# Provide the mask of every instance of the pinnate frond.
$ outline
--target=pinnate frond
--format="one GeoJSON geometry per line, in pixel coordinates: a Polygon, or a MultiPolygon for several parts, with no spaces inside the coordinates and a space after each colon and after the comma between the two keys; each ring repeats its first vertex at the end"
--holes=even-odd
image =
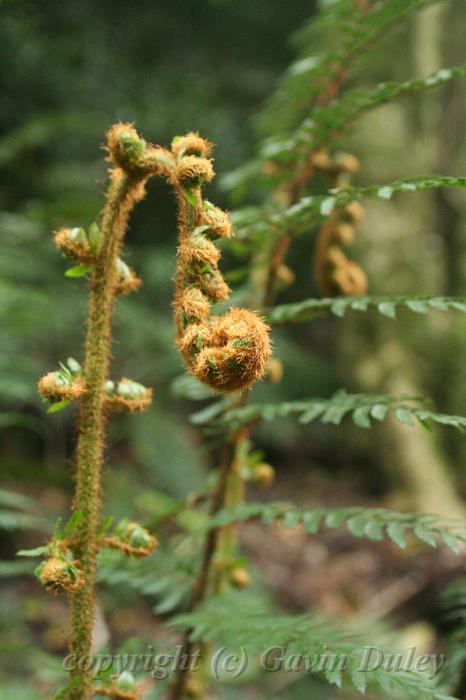
{"type": "Polygon", "coordinates": [[[281,615],[257,598],[247,599],[243,593],[238,595],[225,595],[210,599],[193,613],[179,615],[173,622],[174,627],[191,630],[192,641],[214,641],[230,650],[240,649],[249,657],[258,657],[262,668],[267,668],[268,650],[278,648],[283,662],[301,656],[309,674],[322,672],[328,682],[337,686],[350,685],[363,694],[368,690],[380,690],[387,697],[400,699],[413,698],[417,700],[452,700],[443,694],[425,677],[413,671],[405,670],[389,670],[382,667],[371,670],[367,662],[368,649],[375,645],[382,653],[387,654],[387,650],[356,633],[337,627],[333,622],[305,614],[297,615],[281,615]]]}
{"type": "Polygon", "coordinates": [[[268,524],[279,522],[286,528],[302,526],[307,533],[314,534],[320,530],[346,527],[349,533],[358,538],[380,541],[387,537],[400,548],[405,549],[407,542],[407,536],[411,536],[432,547],[436,547],[439,542],[444,544],[458,555],[466,545],[466,521],[447,520],[439,516],[419,513],[402,513],[382,508],[369,508],[356,506],[336,508],[332,507],[327,508],[299,507],[284,503],[262,503],[246,502],[236,506],[224,509],[209,520],[208,527],[215,528],[256,519],[268,524]]]}
{"type": "Polygon", "coordinates": [[[228,409],[220,413],[214,410],[196,413],[191,417],[192,423],[205,424],[212,422],[217,429],[226,429],[233,432],[245,425],[258,420],[268,421],[295,415],[301,424],[306,424],[318,419],[324,424],[339,425],[345,417],[350,416],[355,424],[362,428],[372,428],[373,420],[382,421],[391,413],[403,425],[414,426],[417,420],[424,427],[429,429],[431,422],[452,427],[463,431],[466,427],[466,417],[437,413],[421,407],[422,397],[407,395],[377,394],[348,394],[342,389],[329,398],[315,398],[277,403],[252,403],[246,406],[228,409]]]}
{"type": "Polygon", "coordinates": [[[268,322],[275,325],[283,323],[308,321],[328,311],[338,317],[342,317],[351,310],[364,312],[371,308],[375,308],[382,316],[394,319],[398,308],[405,308],[418,314],[428,314],[434,311],[453,311],[466,312],[466,297],[433,297],[421,296],[370,296],[312,299],[307,299],[300,302],[278,305],[268,314],[268,322]]]}

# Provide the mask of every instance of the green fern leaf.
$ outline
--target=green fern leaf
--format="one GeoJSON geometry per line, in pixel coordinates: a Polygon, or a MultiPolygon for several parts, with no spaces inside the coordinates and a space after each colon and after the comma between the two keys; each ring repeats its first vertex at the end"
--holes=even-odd
{"type": "Polygon", "coordinates": [[[259,122],[263,135],[276,135],[277,127],[281,133],[295,127],[309,112],[316,97],[326,92],[341,70],[353,64],[376,45],[376,39],[391,25],[403,19],[411,12],[431,4],[434,0],[381,0],[368,11],[357,12],[352,0],[340,0],[330,4],[301,30],[299,39],[302,47],[301,54],[284,77],[260,117],[259,122]],[[315,55],[315,47],[322,35],[331,38],[334,47],[319,55],[315,55]]]}
{"type": "Polygon", "coordinates": [[[356,425],[366,428],[371,427],[370,416],[380,421],[386,418],[392,410],[397,420],[406,426],[415,426],[415,418],[422,424],[436,423],[458,429],[462,431],[466,428],[466,417],[442,414],[423,409],[418,405],[423,397],[404,395],[386,395],[350,394],[340,391],[328,399],[317,398],[279,403],[252,403],[247,406],[225,410],[221,413],[215,411],[212,418],[209,412],[195,414],[195,424],[209,426],[209,431],[213,434],[225,431],[235,432],[244,425],[261,419],[267,421],[290,416],[298,416],[301,423],[308,423],[319,418],[325,424],[339,425],[345,416],[351,415],[356,425]]]}
{"type": "Polygon", "coordinates": [[[394,319],[397,308],[405,308],[416,313],[427,314],[432,310],[445,311],[459,311],[466,314],[466,298],[462,297],[397,296],[388,297],[376,296],[366,296],[364,297],[346,297],[335,300],[331,298],[315,299],[307,299],[301,302],[276,306],[268,315],[268,322],[274,325],[291,322],[302,322],[310,320],[326,312],[330,312],[339,317],[343,317],[347,311],[366,311],[370,308],[374,308],[386,316],[394,319]]]}
{"type": "Polygon", "coordinates": [[[321,529],[338,529],[345,525],[349,532],[356,537],[379,541],[384,538],[384,532],[399,548],[406,548],[406,538],[409,534],[431,547],[436,547],[439,540],[452,549],[457,554],[466,544],[466,522],[444,519],[439,516],[419,513],[401,513],[381,508],[348,507],[338,508],[323,508],[299,507],[285,503],[275,502],[265,504],[249,502],[224,509],[208,520],[206,527],[210,529],[227,526],[255,519],[259,519],[268,524],[279,522],[285,527],[292,528],[302,525],[305,531],[313,535],[321,529]]]}
{"type": "Polygon", "coordinates": [[[340,628],[332,621],[320,619],[309,615],[287,615],[279,614],[260,598],[248,596],[243,593],[213,597],[201,605],[194,612],[177,616],[171,625],[175,628],[189,630],[191,640],[198,642],[213,642],[231,649],[243,649],[249,657],[258,657],[259,665],[267,669],[267,650],[281,649],[280,660],[285,664],[298,656],[304,659],[308,673],[323,673],[328,682],[340,687],[351,685],[360,692],[382,690],[389,698],[408,698],[430,700],[453,700],[442,693],[428,680],[420,674],[408,671],[392,670],[382,665],[373,669],[367,662],[367,650],[376,646],[383,654],[392,653],[379,644],[375,645],[360,635],[349,630],[340,628]]]}

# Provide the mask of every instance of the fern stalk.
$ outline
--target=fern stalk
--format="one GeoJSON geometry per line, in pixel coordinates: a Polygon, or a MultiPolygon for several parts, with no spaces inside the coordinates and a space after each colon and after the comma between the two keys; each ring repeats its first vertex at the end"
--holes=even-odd
{"type": "MultiPolygon", "coordinates": [[[[205,539],[200,567],[193,588],[193,592],[188,612],[195,612],[199,605],[206,597],[211,579],[212,564],[218,549],[221,528],[214,527],[209,530],[205,539]]],[[[233,463],[231,452],[231,446],[227,444],[224,448],[219,471],[219,479],[217,487],[212,496],[209,515],[212,519],[225,507],[229,480],[233,463]]],[[[185,693],[188,677],[186,666],[182,664],[178,669],[170,691],[169,700],[180,700],[185,693]]],[[[189,659],[195,645],[191,638],[191,630],[187,628],[182,637],[182,653],[189,659]]]]}
{"type": "Polygon", "coordinates": [[[72,276],[90,273],[90,293],[83,367],[71,357],[59,372],[48,373],[39,381],[39,390],[44,398],[57,404],[59,409],[72,400],[80,400],[79,435],[76,453],[76,484],[72,517],[61,534],[59,527],[47,549],[48,560],[42,563],[35,572],[47,590],[71,594],[71,633],[70,650],[76,663],[70,672],[69,683],[62,696],[68,700],[90,700],[93,694],[91,672],[82,661],[90,655],[95,613],[96,558],[99,548],[105,546],[120,550],[129,556],[147,556],[156,548],[157,540],[136,523],[122,522],[108,538],[100,530],[101,474],[103,460],[106,416],[115,411],[139,412],[147,408],[151,400],[151,390],[128,379],[121,379],[117,386],[108,381],[111,345],[111,325],[114,302],[117,294],[126,294],[138,288],[141,282],[120,257],[129,216],[133,207],[144,195],[145,182],[151,175],[167,174],[171,155],[163,149],[150,146],[140,137],[130,124],[116,124],[108,133],[108,148],[111,165],[109,185],[99,227],[93,223],[87,235],[83,228],[62,229],[55,234],[55,242],[60,251],[80,265],[70,270],[72,276]]]}
{"type": "MultiPolygon", "coordinates": [[[[79,659],[90,653],[95,609],[95,580],[97,547],[97,532],[99,521],[101,469],[102,465],[105,423],[104,406],[104,387],[108,377],[111,335],[111,321],[116,288],[117,260],[120,254],[128,218],[136,199],[135,192],[141,183],[125,174],[113,180],[108,190],[107,202],[102,215],[101,232],[103,243],[102,253],[94,266],[92,275],[85,349],[84,378],[87,390],[80,403],[79,428],[79,438],[77,451],[75,510],[83,514],[79,540],[76,550],[84,580],[84,586],[72,596],[71,651],[79,659]]],[[[78,664],[76,669],[72,671],[69,696],[70,700],[83,700],[90,697],[92,680],[90,673],[80,669],[78,664]]]]}

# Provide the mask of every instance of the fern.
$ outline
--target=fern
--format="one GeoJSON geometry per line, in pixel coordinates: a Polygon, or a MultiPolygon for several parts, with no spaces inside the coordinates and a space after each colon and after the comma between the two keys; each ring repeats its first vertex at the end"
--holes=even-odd
{"type": "Polygon", "coordinates": [[[181,609],[185,609],[191,598],[195,570],[196,560],[192,553],[190,555],[176,556],[176,552],[159,550],[156,561],[151,562],[147,559],[132,559],[123,563],[123,556],[117,552],[102,552],[99,556],[98,580],[112,587],[122,585],[127,586],[157,602],[152,606],[155,614],[166,614],[181,609]]]}
{"type": "Polygon", "coordinates": [[[277,133],[277,124],[281,131],[289,130],[309,111],[315,98],[323,93],[336,78],[341,70],[350,68],[355,61],[369,51],[375,44],[379,36],[391,25],[403,19],[411,12],[433,3],[437,0],[383,0],[375,4],[369,12],[356,11],[353,0],[341,0],[340,2],[332,3],[316,19],[312,19],[300,34],[299,40],[304,49],[298,59],[292,64],[266,107],[262,112],[259,123],[262,132],[268,135],[277,133]],[[335,47],[316,55],[315,48],[324,31],[327,39],[333,37],[335,47]]]}
{"type": "Polygon", "coordinates": [[[239,237],[253,239],[261,239],[274,231],[284,233],[292,230],[295,235],[310,231],[337,208],[341,208],[353,201],[358,201],[366,197],[377,197],[388,200],[396,193],[410,193],[439,188],[466,188],[466,177],[453,177],[437,175],[419,175],[401,179],[382,185],[375,185],[363,187],[352,187],[331,190],[325,195],[307,196],[285,210],[278,211],[274,209],[249,208],[236,214],[233,218],[239,237]]]}
{"type": "Polygon", "coordinates": [[[319,672],[319,664],[327,681],[341,688],[346,682],[361,693],[378,688],[389,698],[415,698],[419,700],[448,700],[446,696],[436,689],[427,679],[416,673],[408,671],[394,671],[381,668],[374,670],[364,670],[364,655],[372,643],[359,635],[343,629],[339,629],[330,621],[306,615],[280,615],[257,599],[249,600],[242,594],[214,598],[203,604],[196,612],[177,616],[172,624],[177,628],[191,629],[191,640],[199,642],[215,641],[229,649],[240,649],[249,656],[258,656],[262,667],[267,663],[266,651],[277,647],[282,650],[280,657],[285,662],[299,656],[309,660],[309,673],[319,672]],[[347,663],[343,671],[335,662],[343,658],[347,663]],[[327,659],[330,663],[324,663],[322,659],[327,659]]]}
{"type": "Polygon", "coordinates": [[[306,119],[296,130],[293,134],[282,140],[270,140],[265,143],[261,153],[263,160],[285,158],[287,163],[294,160],[299,160],[303,145],[307,151],[310,144],[314,150],[335,141],[335,136],[339,141],[352,123],[366,112],[404,96],[434,89],[443,85],[449,81],[466,75],[466,66],[457,66],[447,69],[442,69],[424,78],[411,79],[403,82],[390,81],[381,83],[370,89],[357,89],[346,92],[340,99],[332,101],[328,106],[315,108],[312,113],[312,119],[306,119]]]}
{"type": "Polygon", "coordinates": [[[465,683],[466,665],[466,579],[460,578],[453,583],[446,591],[443,596],[443,602],[445,610],[444,619],[451,629],[446,641],[445,656],[446,662],[439,679],[440,683],[450,688],[458,687],[458,692],[465,690],[458,686],[465,683]]]}
{"type": "Polygon", "coordinates": [[[242,426],[260,419],[268,421],[293,415],[298,415],[300,424],[307,424],[317,419],[326,424],[339,425],[344,417],[350,415],[356,425],[363,428],[372,428],[371,418],[382,422],[391,411],[400,423],[411,426],[415,425],[415,418],[425,428],[430,429],[430,423],[436,423],[456,428],[462,431],[466,428],[466,417],[436,413],[411,404],[421,402],[421,397],[405,395],[378,394],[349,394],[340,389],[329,399],[318,398],[277,403],[253,403],[249,405],[223,410],[224,404],[218,402],[204,411],[193,414],[190,419],[196,424],[206,424],[213,420],[218,428],[227,427],[232,433],[242,426]]]}
{"type": "Polygon", "coordinates": [[[272,324],[279,324],[289,322],[297,322],[311,320],[323,312],[330,312],[338,317],[343,317],[348,310],[365,311],[372,306],[382,315],[395,320],[397,308],[405,308],[420,314],[429,314],[432,310],[445,311],[453,310],[466,313],[466,297],[396,296],[363,296],[358,298],[353,297],[313,299],[307,299],[300,302],[275,306],[268,315],[268,321],[272,324]]]}
{"type": "Polygon", "coordinates": [[[356,537],[379,541],[383,540],[386,534],[399,548],[406,548],[406,537],[409,533],[424,543],[436,548],[438,539],[457,554],[466,544],[466,523],[461,521],[449,521],[433,515],[414,513],[401,513],[381,508],[347,507],[339,508],[320,508],[298,507],[282,503],[258,503],[248,502],[232,508],[224,509],[209,521],[209,528],[223,527],[257,518],[268,524],[280,521],[285,528],[293,528],[300,525],[310,534],[314,534],[322,528],[334,530],[345,525],[349,532],[356,537]]]}
{"type": "Polygon", "coordinates": [[[33,499],[21,494],[3,489],[0,489],[0,530],[5,530],[9,531],[18,530],[29,530],[31,529],[46,532],[49,528],[49,523],[46,518],[37,513],[38,505],[33,499]]]}

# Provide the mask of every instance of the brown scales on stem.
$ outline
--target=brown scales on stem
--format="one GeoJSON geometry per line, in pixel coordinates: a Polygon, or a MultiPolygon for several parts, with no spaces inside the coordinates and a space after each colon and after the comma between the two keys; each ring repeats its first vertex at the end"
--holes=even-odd
{"type": "MultiPolygon", "coordinates": [[[[121,254],[128,218],[133,206],[144,197],[144,184],[148,175],[138,167],[133,168],[129,157],[125,160],[125,151],[118,138],[124,133],[130,147],[139,148],[137,134],[127,125],[120,125],[109,131],[108,140],[110,160],[115,167],[111,172],[111,181],[101,222],[102,250],[95,262],[91,276],[89,310],[85,349],[84,376],[86,391],[80,402],[79,435],[77,450],[75,509],[83,514],[78,543],[75,550],[84,579],[84,586],[72,597],[71,652],[79,659],[90,653],[94,620],[96,556],[98,550],[97,533],[99,522],[100,500],[100,476],[103,457],[105,414],[105,383],[108,379],[112,313],[118,278],[116,263],[121,254]]],[[[70,672],[69,700],[86,700],[92,693],[92,677],[78,669],[70,672]]]]}
{"type": "MultiPolygon", "coordinates": [[[[113,306],[116,296],[135,290],[141,284],[134,272],[120,260],[128,219],[134,205],[144,197],[146,180],[152,175],[167,174],[170,154],[162,149],[147,145],[130,124],[118,124],[109,130],[107,146],[111,165],[109,186],[101,219],[98,246],[92,247],[83,229],[62,229],[55,234],[55,244],[67,256],[91,266],[88,316],[83,370],[76,376],[53,371],[40,380],[39,389],[44,398],[54,401],[80,399],[79,434],[76,456],[76,487],[73,507],[81,516],[79,531],[72,544],[73,562],[52,556],[39,568],[38,575],[45,586],[54,591],[62,590],[72,594],[71,644],[70,651],[80,659],[90,653],[94,621],[96,557],[102,542],[99,538],[101,476],[106,415],[114,409],[143,410],[150,403],[151,391],[142,389],[144,394],[136,397],[109,397],[105,386],[108,380],[113,306]]],[[[91,674],[78,666],[70,674],[70,680],[66,694],[67,700],[88,700],[93,694],[91,674]]],[[[148,536],[147,542],[141,548],[123,540],[119,547],[134,555],[151,553],[157,544],[155,538],[148,536]]],[[[135,698],[136,694],[116,695],[112,687],[113,697],[135,698]]]]}
{"type": "Polygon", "coordinates": [[[176,163],[170,181],[174,185],[179,209],[179,232],[178,265],[174,306],[179,348],[189,369],[199,380],[217,390],[226,393],[246,390],[258,379],[262,377],[271,351],[268,328],[258,315],[246,309],[232,309],[222,316],[210,317],[211,304],[228,298],[230,291],[218,267],[220,253],[208,236],[228,237],[232,234],[227,215],[210,203],[203,201],[201,193],[202,184],[211,180],[214,174],[211,162],[206,156],[211,153],[211,145],[195,134],[190,134],[174,141],[172,149],[176,163]]]}

